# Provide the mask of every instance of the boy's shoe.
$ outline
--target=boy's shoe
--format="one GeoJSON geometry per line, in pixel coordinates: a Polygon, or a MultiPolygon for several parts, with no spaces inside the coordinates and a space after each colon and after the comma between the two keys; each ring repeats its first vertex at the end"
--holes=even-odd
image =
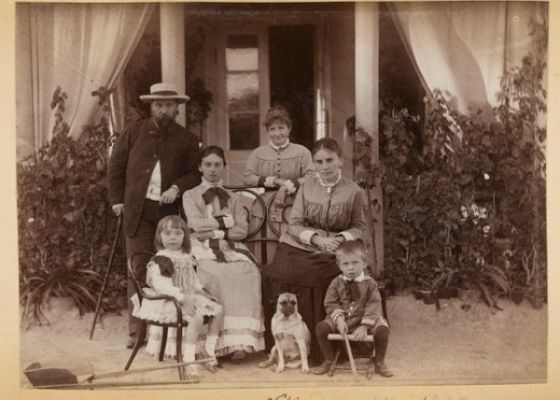
{"type": "Polygon", "coordinates": [[[317,367],[313,368],[311,372],[316,375],[321,375],[325,374],[329,372],[333,364],[333,361],[324,360],[322,364],[317,367]]]}
{"type": "Polygon", "coordinates": [[[391,377],[394,375],[393,374],[389,368],[383,363],[375,363],[375,372],[380,375],[384,377],[391,377]]]}
{"type": "Polygon", "coordinates": [[[190,378],[197,379],[198,377],[198,366],[195,364],[189,364],[191,365],[187,365],[185,370],[188,377],[190,378]]]}

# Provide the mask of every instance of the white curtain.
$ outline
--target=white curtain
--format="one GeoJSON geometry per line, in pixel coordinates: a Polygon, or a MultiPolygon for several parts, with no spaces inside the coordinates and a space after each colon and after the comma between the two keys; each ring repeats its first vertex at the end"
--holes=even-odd
{"type": "Polygon", "coordinates": [[[98,109],[98,98],[90,94],[101,87],[112,88],[123,71],[154,9],[155,4],[59,4],[18,3],[16,13],[17,23],[16,90],[18,158],[22,158],[48,143],[51,137],[54,118],[50,105],[54,91],[58,85],[68,96],[64,118],[70,127],[70,134],[77,138],[81,133],[83,125],[87,124],[98,109]]]}
{"type": "Polygon", "coordinates": [[[457,108],[465,114],[470,109],[480,109],[490,117],[490,107],[496,105],[496,94],[500,89],[500,79],[506,68],[519,64],[521,59],[531,49],[532,43],[529,33],[529,23],[530,17],[541,23],[547,16],[547,4],[535,2],[473,2],[421,2],[389,3],[389,8],[398,30],[426,88],[430,90],[436,89],[447,90],[457,99],[457,108]]]}

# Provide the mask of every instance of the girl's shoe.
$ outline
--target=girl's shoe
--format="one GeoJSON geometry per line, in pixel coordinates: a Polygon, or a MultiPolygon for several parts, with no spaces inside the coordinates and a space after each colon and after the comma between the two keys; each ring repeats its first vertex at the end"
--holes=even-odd
{"type": "Polygon", "coordinates": [[[186,366],[186,373],[189,378],[192,378],[197,379],[199,375],[198,374],[198,366],[195,364],[191,364],[186,366]]]}
{"type": "Polygon", "coordinates": [[[212,373],[216,373],[218,369],[219,368],[221,367],[216,357],[212,357],[212,360],[211,360],[206,363],[206,367],[208,371],[212,373]]]}

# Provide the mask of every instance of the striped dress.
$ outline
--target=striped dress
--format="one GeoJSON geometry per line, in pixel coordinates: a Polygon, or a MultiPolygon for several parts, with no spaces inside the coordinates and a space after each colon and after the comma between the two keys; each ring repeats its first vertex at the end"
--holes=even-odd
{"type": "Polygon", "coordinates": [[[264,326],[261,296],[261,277],[252,255],[242,243],[237,242],[246,236],[248,229],[247,214],[240,202],[239,195],[227,190],[229,197],[225,206],[221,205],[217,196],[207,205],[202,195],[214,185],[204,180],[202,184],[184,193],[183,198],[183,208],[194,239],[199,234],[215,231],[222,231],[225,236],[221,239],[192,240],[193,254],[199,263],[197,273],[201,283],[224,308],[224,325],[218,339],[216,354],[222,356],[241,350],[251,353],[264,350],[264,326]],[[229,228],[220,228],[219,219],[226,214],[233,215],[234,225],[229,228]]]}

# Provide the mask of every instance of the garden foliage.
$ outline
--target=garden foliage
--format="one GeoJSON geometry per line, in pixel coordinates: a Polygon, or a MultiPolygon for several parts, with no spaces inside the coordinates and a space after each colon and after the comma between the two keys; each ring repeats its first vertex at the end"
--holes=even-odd
{"type": "Polygon", "coordinates": [[[437,90],[425,98],[426,116],[423,139],[418,144],[417,125],[419,120],[403,110],[381,116],[380,172],[384,191],[384,213],[386,277],[400,287],[407,285],[436,291],[443,286],[451,285],[476,289],[487,304],[495,306],[497,297],[519,291],[539,308],[546,296],[546,208],[545,139],[546,92],[542,84],[546,69],[546,32],[542,26],[534,24],[536,49],[523,58],[522,65],[511,69],[503,77],[494,119],[488,122],[479,111],[464,116],[451,106],[450,95],[437,90]]]}
{"type": "MultiPolygon", "coordinates": [[[[111,138],[107,123],[103,119],[97,123],[85,126],[79,141],[69,136],[69,129],[63,118],[66,94],[58,88],[53,95],[52,107],[56,112],[56,119],[51,142],[32,157],[17,164],[20,292],[24,324],[48,322],[43,313],[50,297],[71,296],[81,313],[94,308],[99,290],[100,276],[105,270],[114,229],[107,199],[106,174],[107,153],[111,138]]],[[[117,294],[121,295],[125,282],[124,268],[115,268],[109,283],[109,296],[104,302],[105,310],[116,306],[116,300],[109,297],[117,294]]],[[[119,262],[125,266],[122,255],[119,262]]]]}

